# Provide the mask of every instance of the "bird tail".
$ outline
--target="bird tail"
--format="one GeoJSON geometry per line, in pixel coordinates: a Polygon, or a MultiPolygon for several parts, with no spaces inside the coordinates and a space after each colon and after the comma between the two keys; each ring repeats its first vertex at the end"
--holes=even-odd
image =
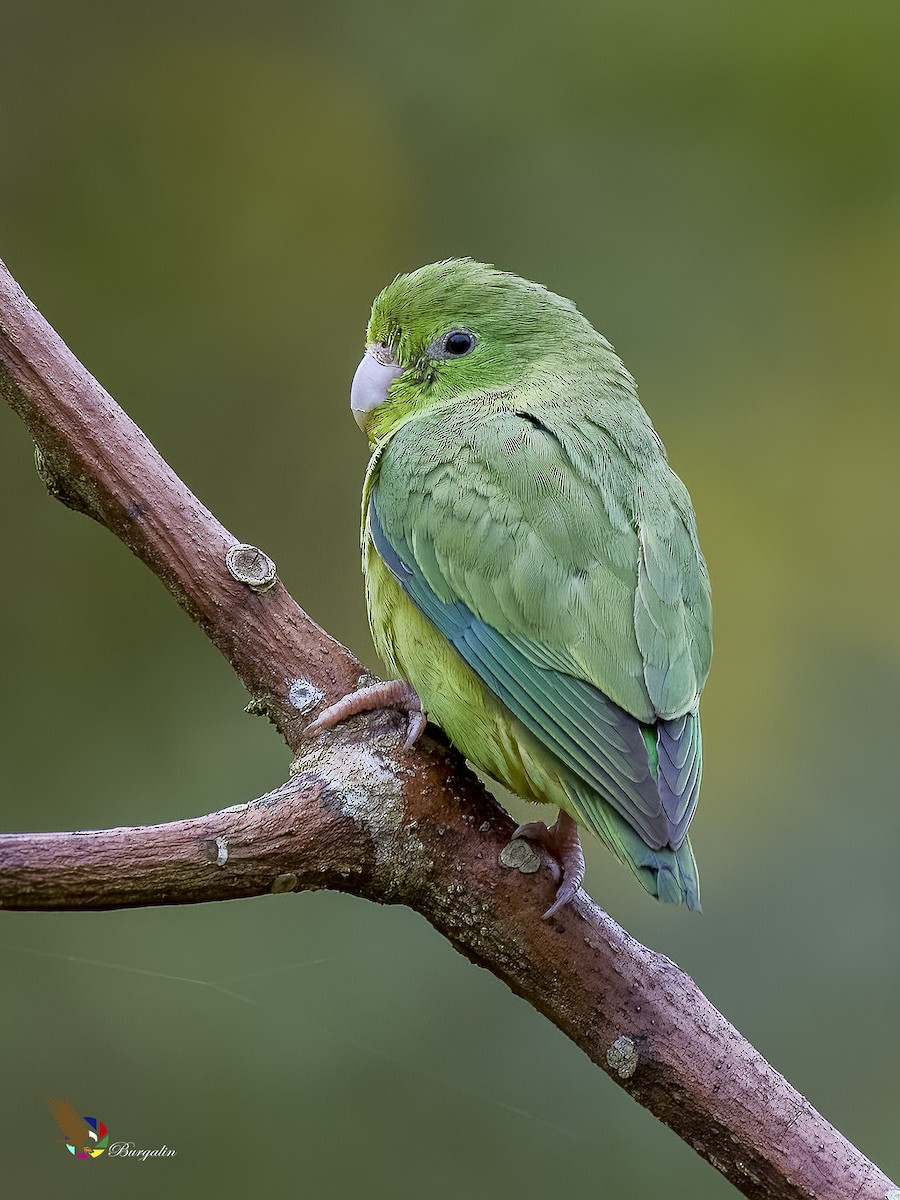
{"type": "Polygon", "coordinates": [[[669,848],[652,849],[620,814],[605,802],[598,805],[595,792],[581,798],[579,784],[573,781],[568,789],[576,810],[576,819],[590,828],[599,836],[620,861],[630,868],[647,892],[664,903],[683,904],[690,910],[701,911],[698,872],[689,838],[685,839],[677,851],[669,848]]]}

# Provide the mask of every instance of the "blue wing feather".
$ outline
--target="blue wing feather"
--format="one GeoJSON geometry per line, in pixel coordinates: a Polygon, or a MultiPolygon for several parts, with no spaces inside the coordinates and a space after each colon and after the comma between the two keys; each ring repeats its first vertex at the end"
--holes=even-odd
{"type": "Polygon", "coordinates": [[[375,549],[405,593],[427,619],[439,629],[479,678],[584,786],[575,791],[583,821],[598,833],[605,820],[597,808],[598,797],[613,806],[652,850],[682,845],[698,795],[701,763],[699,720],[696,713],[657,722],[658,771],[652,773],[640,722],[587,681],[535,661],[540,656],[527,639],[502,634],[476,616],[461,600],[441,600],[429,583],[410,546],[394,531],[389,539],[377,512],[377,486],[370,495],[369,522],[375,549]]]}

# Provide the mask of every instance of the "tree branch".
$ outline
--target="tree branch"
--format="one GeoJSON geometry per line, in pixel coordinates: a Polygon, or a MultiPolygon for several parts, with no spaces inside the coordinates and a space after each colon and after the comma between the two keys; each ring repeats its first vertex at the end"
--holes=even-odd
{"type": "Polygon", "coordinates": [[[709,1003],[690,978],[666,958],[637,943],[583,894],[549,923],[540,919],[555,886],[550,873],[525,843],[509,845],[512,823],[454,752],[426,736],[413,753],[402,751],[401,718],[385,713],[357,719],[307,745],[300,735],[316,709],[356,687],[365,674],[359,663],[300,609],[279,582],[259,592],[243,581],[250,575],[225,557],[238,543],[181,482],[137,427],[80,364],[0,265],[0,389],[36,439],[39,471],[54,496],[105,525],[147,564],[221,651],[297,757],[292,778],[279,789],[248,804],[165,825],[75,833],[0,836],[0,907],[24,909],[83,909],[185,903],[327,887],[414,908],[469,959],[487,968],[552,1021],[616,1082],[663,1121],[749,1197],[885,1200],[893,1184],[815,1111],[709,1003]]]}

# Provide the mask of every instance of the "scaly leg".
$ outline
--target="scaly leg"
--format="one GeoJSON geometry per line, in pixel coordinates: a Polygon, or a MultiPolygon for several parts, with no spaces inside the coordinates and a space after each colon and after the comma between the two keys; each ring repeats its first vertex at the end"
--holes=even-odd
{"type": "Polygon", "coordinates": [[[574,898],[582,883],[585,873],[585,861],[580,841],[577,823],[560,808],[556,823],[548,829],[544,822],[536,821],[520,825],[513,834],[513,838],[525,838],[546,848],[560,868],[562,875],[554,903],[542,916],[546,921],[574,898]]]}
{"type": "Polygon", "coordinates": [[[422,711],[420,698],[414,688],[404,680],[393,680],[372,685],[349,694],[323,711],[304,731],[304,737],[314,737],[326,730],[334,727],[349,717],[363,712],[393,708],[400,709],[408,714],[407,736],[403,747],[408,750],[420,737],[426,725],[426,717],[422,711]]]}

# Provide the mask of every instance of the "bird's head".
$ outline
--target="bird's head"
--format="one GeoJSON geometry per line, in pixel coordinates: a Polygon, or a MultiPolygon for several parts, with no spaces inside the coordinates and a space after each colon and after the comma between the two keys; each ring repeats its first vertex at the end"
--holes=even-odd
{"type": "Polygon", "coordinates": [[[367,333],[367,348],[350,388],[353,414],[374,445],[412,414],[467,395],[490,394],[500,398],[524,378],[533,378],[541,366],[594,348],[609,347],[569,301],[533,283],[469,259],[454,259],[428,265],[396,278],[374,301],[367,333]]]}

